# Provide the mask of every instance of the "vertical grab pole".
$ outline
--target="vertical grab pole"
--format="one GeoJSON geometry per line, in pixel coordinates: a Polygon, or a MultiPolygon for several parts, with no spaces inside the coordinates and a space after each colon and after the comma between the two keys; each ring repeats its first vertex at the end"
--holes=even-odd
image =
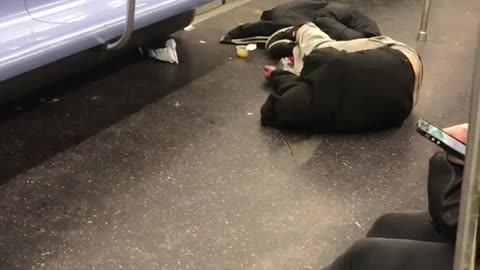
{"type": "Polygon", "coordinates": [[[424,6],[422,14],[420,28],[417,37],[417,41],[421,42],[425,42],[427,39],[427,31],[429,19],[431,4],[431,0],[424,0],[424,6]]]}
{"type": "Polygon", "coordinates": [[[115,42],[107,45],[106,49],[110,50],[115,49],[119,49],[126,45],[130,39],[133,32],[134,26],[135,14],[136,0],[127,0],[126,13],[126,21],[124,31],[121,37],[115,42]]]}
{"type": "Polygon", "coordinates": [[[458,228],[455,253],[454,270],[475,270],[475,265],[477,236],[477,232],[479,221],[480,187],[480,93],[480,32],[479,30],[474,71],[474,75],[472,91],[467,153],[465,164],[465,169],[462,190],[458,228]]]}

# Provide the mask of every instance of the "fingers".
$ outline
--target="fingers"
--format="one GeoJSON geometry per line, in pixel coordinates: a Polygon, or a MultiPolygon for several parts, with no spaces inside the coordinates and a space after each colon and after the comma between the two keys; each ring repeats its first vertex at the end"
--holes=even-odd
{"type": "MultiPolygon", "coordinates": [[[[453,155],[446,153],[448,161],[452,163],[457,165],[464,166],[464,161],[461,159],[453,155]]],[[[443,150],[441,151],[439,151],[435,153],[435,155],[439,155],[437,154],[444,152],[443,150]]]]}
{"type": "Polygon", "coordinates": [[[276,68],[275,66],[265,65],[263,68],[263,73],[264,77],[268,80],[269,78],[270,80],[271,74],[276,68]]]}
{"type": "Polygon", "coordinates": [[[268,71],[270,72],[276,69],[276,67],[271,65],[265,65],[263,68],[264,71],[268,71]]]}
{"type": "Polygon", "coordinates": [[[459,165],[463,166],[464,165],[464,161],[454,156],[449,154],[450,155],[447,155],[448,160],[453,163],[459,165]]]}
{"type": "Polygon", "coordinates": [[[455,126],[454,126],[447,128],[444,129],[445,132],[461,141],[462,142],[466,144],[468,139],[468,124],[463,124],[455,126]]]}

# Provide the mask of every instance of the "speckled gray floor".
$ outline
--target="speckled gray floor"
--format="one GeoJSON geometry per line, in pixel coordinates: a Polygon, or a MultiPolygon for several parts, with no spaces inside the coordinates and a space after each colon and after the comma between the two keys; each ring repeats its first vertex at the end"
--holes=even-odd
{"type": "MultiPolygon", "coordinates": [[[[433,149],[414,132],[415,119],[424,116],[442,126],[466,121],[476,23],[480,9],[476,0],[461,1],[436,0],[432,11],[430,41],[423,50],[426,72],[421,102],[404,128],[383,133],[333,137],[286,134],[259,126],[259,108],[267,94],[263,90],[260,66],[267,62],[261,52],[255,52],[248,61],[235,59],[233,47],[217,44],[218,38],[235,25],[258,18],[260,10],[276,5],[276,0],[255,0],[244,6],[198,25],[197,30],[177,35],[181,65],[177,66],[146,61],[134,55],[83,75],[4,110],[0,123],[0,269],[220,269],[311,269],[318,265],[325,265],[354,240],[362,236],[377,215],[389,211],[420,208],[424,207],[426,162],[433,149]]],[[[377,0],[361,1],[349,1],[377,19],[384,33],[414,45],[421,3],[415,0],[385,1],[377,0]]]]}

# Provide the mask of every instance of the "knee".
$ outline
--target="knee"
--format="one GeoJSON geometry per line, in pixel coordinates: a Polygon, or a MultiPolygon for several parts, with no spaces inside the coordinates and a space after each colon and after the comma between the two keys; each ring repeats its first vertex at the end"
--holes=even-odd
{"type": "Polygon", "coordinates": [[[312,22],[308,22],[300,26],[295,32],[295,40],[298,41],[299,41],[301,36],[302,36],[305,31],[308,31],[312,29],[318,29],[317,25],[312,22]]]}
{"type": "Polygon", "coordinates": [[[357,241],[346,251],[346,256],[348,261],[353,265],[362,265],[366,262],[370,260],[370,258],[375,257],[385,248],[382,244],[382,239],[369,238],[365,238],[357,241]]]}
{"type": "Polygon", "coordinates": [[[396,216],[398,215],[391,213],[387,214],[385,214],[379,217],[374,223],[370,229],[367,234],[367,237],[380,237],[384,236],[385,232],[389,231],[396,223],[396,216]]]}

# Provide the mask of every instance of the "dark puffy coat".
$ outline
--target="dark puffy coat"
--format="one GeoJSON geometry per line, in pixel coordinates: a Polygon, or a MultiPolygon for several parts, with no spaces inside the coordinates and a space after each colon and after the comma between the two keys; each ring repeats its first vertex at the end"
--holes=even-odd
{"type": "Polygon", "coordinates": [[[320,0],[303,0],[284,3],[270,10],[264,11],[261,17],[261,21],[254,23],[248,23],[237,27],[229,32],[226,36],[222,38],[221,42],[226,43],[240,44],[257,43],[265,43],[268,38],[275,32],[280,29],[290,26],[294,26],[309,22],[313,22],[335,40],[349,40],[359,38],[371,37],[380,35],[380,31],[377,25],[373,20],[356,9],[348,5],[320,0]]]}
{"type": "Polygon", "coordinates": [[[349,53],[331,48],[325,48],[316,50],[304,58],[304,67],[299,77],[286,71],[274,71],[270,80],[272,92],[261,109],[261,121],[263,125],[285,128],[291,128],[322,132],[356,132],[377,130],[389,127],[400,126],[412,111],[415,76],[409,60],[400,52],[389,47],[349,53]]]}

